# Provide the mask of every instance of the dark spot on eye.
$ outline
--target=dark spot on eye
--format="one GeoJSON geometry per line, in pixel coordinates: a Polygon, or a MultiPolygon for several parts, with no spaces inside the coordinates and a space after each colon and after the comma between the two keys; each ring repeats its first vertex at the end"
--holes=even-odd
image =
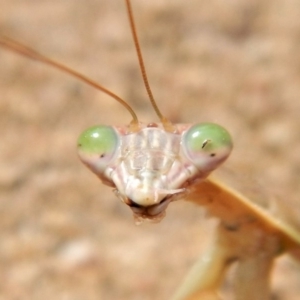
{"type": "Polygon", "coordinates": [[[203,142],[202,149],[204,149],[206,145],[210,142],[212,141],[210,140],[206,140],[203,142]]]}
{"type": "Polygon", "coordinates": [[[217,155],[215,153],[211,153],[210,156],[213,157],[217,155]]]}

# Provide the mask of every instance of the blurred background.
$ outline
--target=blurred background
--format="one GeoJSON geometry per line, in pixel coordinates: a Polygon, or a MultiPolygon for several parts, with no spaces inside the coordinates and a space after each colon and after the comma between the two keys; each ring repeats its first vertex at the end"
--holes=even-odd
{"type": "MultiPolygon", "coordinates": [[[[78,161],[76,150],[76,139],[85,128],[97,124],[121,125],[130,123],[130,115],[113,99],[56,70],[0,49],[0,299],[61,299],[66,300],[121,299],[139,300],[168,299],[194,261],[207,248],[216,221],[207,218],[203,211],[184,201],[173,203],[168,209],[166,218],[159,224],[135,225],[130,210],[115,197],[110,188],[106,187],[78,161]]],[[[299,192],[300,156],[300,2],[296,0],[228,0],[199,1],[132,0],[136,21],[153,93],[165,115],[175,122],[189,123],[205,121],[218,122],[231,132],[235,142],[234,152],[228,163],[239,181],[242,174],[246,185],[258,184],[262,193],[273,199],[271,195],[279,194],[286,205],[287,214],[293,213],[295,219],[300,216],[299,192]]],[[[0,33],[14,38],[94,79],[128,101],[134,108],[140,119],[146,122],[157,121],[146,95],[140,75],[127,19],[124,1],[92,0],[80,1],[36,0],[2,0],[0,12],[0,33]]],[[[272,299],[289,300],[299,299],[300,287],[300,266],[284,256],[278,260],[272,276],[272,299]]]]}

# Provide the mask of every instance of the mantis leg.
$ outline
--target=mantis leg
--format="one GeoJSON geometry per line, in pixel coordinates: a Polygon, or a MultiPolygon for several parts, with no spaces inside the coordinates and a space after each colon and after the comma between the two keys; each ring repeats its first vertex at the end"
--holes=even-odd
{"type": "Polygon", "coordinates": [[[201,256],[189,273],[181,286],[180,286],[172,300],[219,300],[221,299],[218,293],[219,287],[223,280],[226,269],[234,259],[233,251],[225,231],[220,227],[219,227],[215,238],[207,253],[201,256]]]}
{"type": "Polygon", "coordinates": [[[270,299],[269,290],[269,281],[274,259],[274,253],[261,252],[257,254],[257,256],[241,258],[238,262],[234,280],[234,299],[239,300],[266,300],[270,299]]]}

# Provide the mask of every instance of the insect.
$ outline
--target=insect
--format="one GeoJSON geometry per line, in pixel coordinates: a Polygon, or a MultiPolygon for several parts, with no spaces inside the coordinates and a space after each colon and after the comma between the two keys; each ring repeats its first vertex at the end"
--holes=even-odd
{"type": "MultiPolygon", "coordinates": [[[[243,213],[243,208],[238,207],[236,212],[237,216],[230,213],[230,216],[234,218],[226,221],[225,232],[223,227],[220,229],[221,233],[220,236],[223,237],[231,238],[235,239],[235,236],[238,236],[238,241],[243,240],[240,238],[240,234],[244,236],[243,228],[247,234],[252,232],[261,234],[266,230],[268,239],[270,235],[271,242],[266,239],[265,244],[271,248],[263,254],[270,254],[270,260],[273,258],[273,255],[277,254],[278,251],[282,251],[282,246],[280,241],[277,240],[277,235],[276,228],[273,233],[273,229],[277,227],[283,232],[289,233],[291,238],[287,237],[283,234],[279,239],[280,240],[282,236],[285,238],[283,240],[288,244],[284,244],[284,246],[291,247],[293,246],[293,243],[289,244],[292,239],[297,245],[297,233],[293,234],[293,230],[290,228],[281,228],[282,224],[269,224],[273,222],[273,219],[269,220],[267,215],[260,215],[262,223],[256,221],[255,215],[251,214],[248,221],[248,214],[246,217],[240,214],[241,209],[243,213]],[[243,224],[245,222],[246,226],[244,228],[243,224]],[[239,220],[240,215],[241,216],[241,220],[239,220]],[[270,232],[275,234],[272,234],[269,235],[270,232]],[[281,244],[278,246],[277,242],[281,244]],[[266,220],[265,224],[263,220],[266,220]]],[[[230,253],[230,255],[226,253],[222,257],[222,253],[216,253],[216,259],[213,259],[214,262],[218,262],[218,258],[221,260],[220,265],[215,268],[210,268],[211,271],[217,270],[217,273],[221,275],[222,272],[216,268],[221,268],[225,267],[224,259],[228,263],[235,260],[238,260],[238,253],[237,255],[230,253]]],[[[204,195],[208,195],[201,199],[205,202],[200,204],[205,204],[206,199],[208,202],[212,199],[213,202],[216,197],[215,193],[219,193],[218,187],[210,189],[209,183],[206,185],[202,185],[203,190],[208,189],[206,194],[204,190],[204,195]]],[[[265,300],[267,291],[262,289],[262,288],[267,286],[263,280],[260,281],[256,277],[256,282],[260,282],[262,285],[261,289],[259,289],[260,295],[254,298],[262,297],[260,298],[265,300]]],[[[236,293],[240,299],[246,299],[244,295],[248,293],[244,290],[240,291],[237,287],[236,293]]],[[[269,260],[264,257],[262,261],[266,264],[261,266],[266,268],[265,272],[269,271],[268,269],[270,261],[269,260]]],[[[210,290],[205,292],[211,293],[206,297],[218,297],[213,293],[215,292],[210,290]]],[[[227,215],[227,211],[224,212],[217,206],[216,214],[223,213],[227,215]]],[[[193,197],[190,198],[194,200],[192,201],[198,201],[199,190],[197,188],[194,193],[197,195],[197,200],[193,197]]],[[[249,249],[248,245],[239,244],[238,246],[244,247],[247,249],[249,249]]],[[[241,282],[238,286],[247,287],[247,284],[241,282]]],[[[256,250],[260,253],[260,248],[258,249],[254,249],[252,254],[254,255],[256,250]]],[[[220,249],[223,250],[227,247],[217,247],[216,250],[220,249]]],[[[191,287],[187,286],[186,290],[192,291],[191,287]]],[[[255,270],[261,274],[261,269],[258,268],[255,270]]],[[[200,282],[208,284],[203,278],[200,282]]],[[[250,253],[248,257],[246,254],[246,258],[253,258],[250,253]]],[[[251,206],[250,208],[255,210],[259,209],[255,206],[252,208],[251,206]]],[[[223,193],[227,190],[222,185],[223,193]]],[[[248,284],[248,288],[253,289],[253,286],[249,285],[248,284]]],[[[213,279],[218,281],[218,277],[214,277],[213,279]]],[[[234,250],[229,250],[234,252],[238,247],[236,249],[233,247],[234,250]]],[[[204,296],[202,294],[201,298],[204,299],[204,296]]],[[[124,199],[125,203],[128,199],[124,199]]],[[[253,292],[251,296],[253,300],[253,292]]],[[[247,275],[247,272],[242,273],[247,275]]],[[[234,204],[232,208],[236,207],[234,204]]],[[[143,212],[141,216],[143,219],[143,212]]],[[[241,268],[243,268],[242,264],[241,262],[241,268]]],[[[181,190],[176,192],[182,192],[181,190]]],[[[215,206],[212,206],[213,210],[215,206]]],[[[263,275],[263,279],[266,277],[263,275]]],[[[133,204],[129,202],[128,204],[133,204]]],[[[253,275],[252,273],[248,275],[253,275]]],[[[140,212],[137,213],[140,215],[140,212]]],[[[232,247],[232,244],[229,245],[232,247]]],[[[205,148],[205,144],[203,147],[205,148]]],[[[147,216],[149,217],[149,213],[147,216]]],[[[207,276],[207,272],[205,275],[207,276]]]]}

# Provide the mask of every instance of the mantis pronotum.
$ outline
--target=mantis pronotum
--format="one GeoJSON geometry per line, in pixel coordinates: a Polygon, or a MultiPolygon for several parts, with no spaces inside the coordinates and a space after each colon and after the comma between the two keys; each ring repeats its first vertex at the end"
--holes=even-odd
{"type": "MultiPolygon", "coordinates": [[[[54,152],[52,151],[50,152],[49,150],[50,153],[46,152],[46,154],[44,151],[44,154],[38,154],[40,155],[44,155],[49,157],[50,156],[51,158],[51,153],[52,153],[54,152]],[[50,154],[50,155],[49,156],[49,154],[50,154]]],[[[215,101],[210,101],[210,104],[214,106],[212,107],[215,108],[216,104],[216,103],[213,102],[215,101]]],[[[94,121],[86,125],[94,124],[92,123],[99,122],[98,120],[96,121],[94,121]]],[[[222,102],[219,100],[217,104],[217,105],[223,105],[219,102],[222,102]]],[[[171,97],[169,94],[168,97],[174,98],[176,97],[171,97]]],[[[105,109],[102,108],[101,110],[103,111],[105,109]]],[[[208,120],[208,117],[206,117],[206,120],[208,120]]],[[[74,102],[74,100],[72,103],[73,106],[74,102]]],[[[70,149],[67,149],[67,153],[68,151],[70,149]]],[[[36,145],[37,147],[40,145],[36,145]]],[[[24,151],[23,154],[21,155],[24,155],[24,151]]],[[[200,99],[196,100],[199,101],[199,100],[200,99]]],[[[206,100],[202,101],[205,102],[205,101],[206,100]]],[[[80,111],[80,110],[81,109],[77,110],[80,111]]],[[[257,144],[255,143],[254,143],[255,145],[257,144]]],[[[26,128],[25,131],[26,133],[26,128]]],[[[25,101],[24,99],[23,101],[25,101]]],[[[53,122],[55,122],[54,120],[53,122]]],[[[69,201],[71,201],[70,199],[69,201]]],[[[102,69],[102,66],[101,67],[102,69]]],[[[177,67],[178,67],[178,66],[177,65],[177,67]]],[[[225,96],[225,98],[226,98],[226,97],[225,96]]],[[[224,101],[225,101],[225,100],[224,99],[224,101]]],[[[234,102],[233,101],[233,103],[234,103],[234,102]]],[[[85,105],[86,107],[86,104],[85,105]]],[[[47,116],[46,115],[46,117],[47,117],[47,116]]],[[[78,132],[79,132],[79,131],[78,130],[78,132]]],[[[30,136],[29,137],[30,139],[30,136]]],[[[45,145],[45,147],[46,147],[46,146],[45,145]]],[[[71,148],[71,147],[70,146],[70,148],[71,148]]],[[[257,147],[256,146],[256,148],[257,148],[257,147]]],[[[46,148],[46,150],[47,150],[47,149],[46,148]]],[[[52,154],[52,155],[53,155],[54,154],[52,154]]],[[[50,174],[51,174],[51,173],[50,172],[50,174]]],[[[44,178],[44,180],[45,180],[45,179],[44,178]]],[[[58,191],[58,193],[59,193],[59,192],[58,191]]],[[[56,194],[56,196],[57,196],[57,195],[56,194]]],[[[57,200],[58,200],[58,199],[57,198],[57,200]]],[[[101,226],[101,225],[100,224],[100,226],[101,226]]],[[[173,272],[172,271],[172,273],[173,273],[173,272]]]]}

